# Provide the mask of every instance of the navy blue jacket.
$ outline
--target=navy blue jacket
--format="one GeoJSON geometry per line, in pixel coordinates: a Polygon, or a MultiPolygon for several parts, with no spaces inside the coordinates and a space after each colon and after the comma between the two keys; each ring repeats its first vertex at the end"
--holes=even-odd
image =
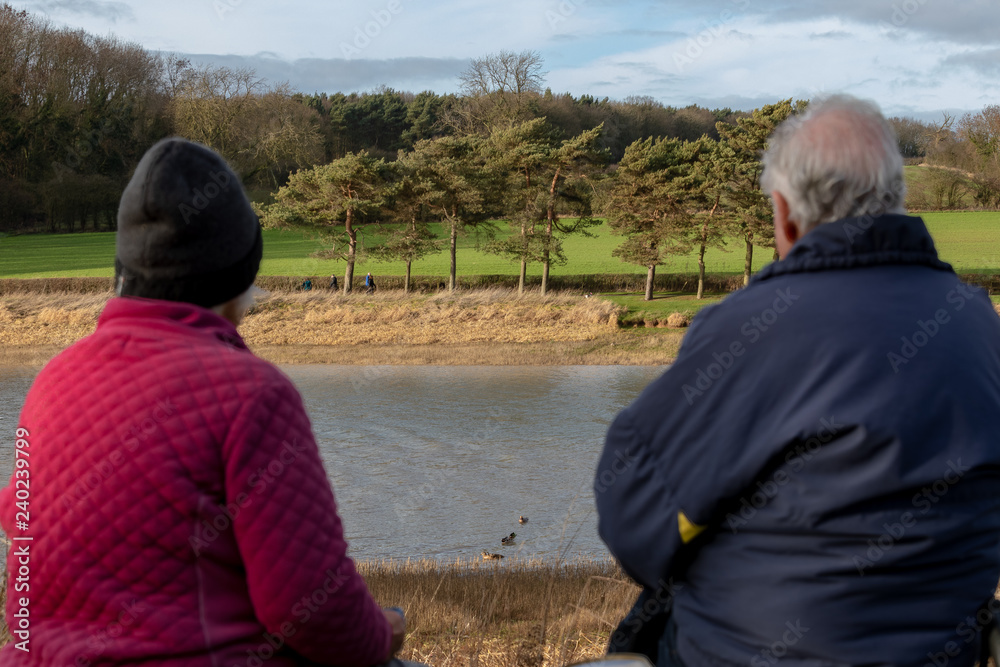
{"type": "Polygon", "coordinates": [[[600,534],[629,574],[664,599],[673,598],[678,654],[687,665],[866,665],[971,665],[977,649],[977,608],[992,596],[1000,576],[1000,321],[983,291],[964,285],[938,256],[923,222],[915,217],[888,215],[823,224],[802,237],[784,260],[765,267],[747,287],[696,316],[673,366],[615,418],[594,481],[600,534]]]}

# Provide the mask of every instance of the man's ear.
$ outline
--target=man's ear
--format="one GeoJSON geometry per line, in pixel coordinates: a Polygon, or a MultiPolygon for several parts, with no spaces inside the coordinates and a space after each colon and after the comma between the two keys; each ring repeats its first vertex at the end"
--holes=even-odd
{"type": "Polygon", "coordinates": [[[796,222],[789,218],[789,204],[780,192],[775,191],[771,193],[774,212],[774,229],[776,246],[778,251],[779,257],[783,259],[800,237],[800,231],[796,222]]]}

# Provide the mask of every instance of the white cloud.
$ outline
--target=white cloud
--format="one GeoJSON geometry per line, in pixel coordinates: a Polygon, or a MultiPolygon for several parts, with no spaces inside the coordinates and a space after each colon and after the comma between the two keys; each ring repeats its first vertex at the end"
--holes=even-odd
{"type": "MultiPolygon", "coordinates": [[[[728,100],[720,106],[739,106],[737,100],[774,101],[788,97],[806,98],[840,90],[872,99],[887,109],[907,107],[922,112],[947,107],[975,108],[982,105],[981,90],[971,76],[943,65],[950,54],[966,51],[963,47],[943,42],[935,43],[911,34],[904,39],[904,44],[886,44],[881,29],[830,19],[773,24],[756,15],[738,18],[716,33],[707,30],[639,51],[620,53],[583,66],[554,73],[576,88],[586,85],[590,73],[602,86],[594,94],[622,97],[628,94],[647,94],[678,106],[697,100],[728,100]],[[847,46],[842,39],[811,39],[814,34],[850,32],[850,42],[847,46]]],[[[980,70],[989,69],[989,54],[975,60],[980,70]]]]}
{"type": "Polygon", "coordinates": [[[57,18],[62,16],[73,15],[108,21],[115,24],[120,20],[134,19],[134,15],[130,6],[123,2],[100,0],[33,0],[21,4],[27,9],[57,18]]]}
{"type": "Polygon", "coordinates": [[[504,49],[541,51],[549,70],[547,83],[553,90],[621,99],[631,95],[650,95],[674,106],[713,100],[731,100],[734,107],[840,90],[873,98],[887,109],[909,109],[918,114],[945,108],[978,108],[987,102],[1000,74],[996,61],[1000,4],[992,0],[819,0],[802,4],[779,0],[704,0],[684,3],[647,0],[513,0],[503,3],[480,0],[448,0],[432,3],[409,0],[294,0],[280,3],[263,0],[173,0],[169,3],[123,0],[25,0],[14,4],[98,34],[113,33],[151,49],[201,55],[216,62],[251,64],[266,76],[286,78],[302,91],[371,89],[381,84],[412,90],[455,91],[455,75],[469,58],[504,49]]]}

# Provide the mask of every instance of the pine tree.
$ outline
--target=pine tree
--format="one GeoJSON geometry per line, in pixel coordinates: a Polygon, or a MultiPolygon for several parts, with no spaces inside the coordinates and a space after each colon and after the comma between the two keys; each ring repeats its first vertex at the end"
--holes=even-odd
{"type": "Polygon", "coordinates": [[[699,204],[703,201],[703,177],[694,167],[705,146],[700,142],[685,142],[675,139],[649,139],[636,141],[627,148],[608,192],[605,208],[608,222],[613,232],[628,237],[613,253],[625,262],[636,264],[648,268],[644,300],[652,300],[656,266],[663,264],[669,255],[685,253],[691,250],[691,232],[699,204]]]}
{"type": "Polygon", "coordinates": [[[486,224],[490,209],[485,204],[487,197],[485,193],[493,189],[480,147],[482,141],[475,136],[449,137],[419,141],[411,153],[401,155],[400,160],[411,173],[415,195],[432,217],[440,220],[447,230],[450,259],[449,290],[454,291],[457,285],[457,238],[468,230],[486,224]]]}
{"type": "Polygon", "coordinates": [[[335,234],[332,247],[324,256],[344,259],[347,263],[344,279],[344,293],[351,293],[355,262],[357,257],[357,233],[359,228],[378,221],[380,210],[395,193],[398,183],[392,176],[393,167],[380,158],[376,159],[363,150],[356,154],[351,153],[328,164],[297,172],[291,175],[287,184],[279,189],[275,195],[275,203],[266,208],[261,222],[268,227],[291,226],[311,228],[328,237],[333,229],[342,227],[342,232],[335,234]]]}
{"type": "Polygon", "coordinates": [[[735,124],[719,122],[716,126],[720,137],[720,151],[718,161],[720,185],[724,190],[723,204],[732,215],[736,232],[744,241],[746,249],[744,272],[744,284],[748,284],[752,270],[753,250],[754,244],[773,247],[773,221],[771,205],[767,194],[761,191],[759,181],[762,169],[760,158],[766,147],[768,138],[779,124],[793,113],[792,100],[788,99],[777,104],[767,105],[753,111],[750,116],[738,119],[735,124]]]}

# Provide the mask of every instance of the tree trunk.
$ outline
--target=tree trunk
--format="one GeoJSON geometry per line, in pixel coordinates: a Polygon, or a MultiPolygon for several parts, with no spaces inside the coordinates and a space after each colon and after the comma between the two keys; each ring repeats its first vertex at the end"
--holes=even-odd
{"type": "Polygon", "coordinates": [[[542,258],[543,269],[541,287],[541,293],[543,296],[547,294],[550,267],[550,253],[549,246],[552,237],[553,219],[553,210],[550,203],[546,228],[546,236],[545,245],[542,258]]]}
{"type": "Polygon", "coordinates": [[[753,250],[752,235],[748,234],[745,238],[746,246],[746,251],[744,273],[744,286],[748,285],[752,270],[753,250]]]}
{"type": "Polygon", "coordinates": [[[698,262],[699,270],[699,275],[696,299],[702,299],[704,291],[705,271],[705,266],[704,257],[706,249],[706,245],[703,234],[699,252],[698,262]]]}
{"type": "Polygon", "coordinates": [[[655,274],[655,264],[650,264],[648,268],[645,292],[644,301],[650,301],[653,299],[653,289],[655,274]]]}
{"type": "Polygon", "coordinates": [[[348,294],[352,292],[352,287],[354,271],[354,266],[356,254],[356,231],[353,227],[353,209],[347,209],[346,215],[345,230],[349,240],[349,245],[347,263],[344,280],[344,295],[348,294]]]}
{"type": "Polygon", "coordinates": [[[547,217],[545,246],[543,252],[543,270],[541,288],[541,293],[543,296],[547,293],[550,268],[550,248],[552,237],[555,215],[555,198],[556,188],[561,171],[561,168],[557,168],[553,179],[551,183],[547,208],[547,217]]]}
{"type": "Polygon", "coordinates": [[[457,277],[457,264],[456,260],[457,246],[457,222],[453,221],[451,226],[450,243],[450,262],[449,285],[449,291],[453,293],[456,289],[457,277]]]}
{"type": "Polygon", "coordinates": [[[543,271],[542,275],[541,292],[542,296],[546,295],[547,291],[549,276],[549,252],[547,248],[544,252],[543,271]]]}
{"type": "Polygon", "coordinates": [[[778,261],[781,259],[780,258],[777,247],[775,246],[773,253],[773,261],[778,261]]]}
{"type": "MultiPolygon", "coordinates": [[[[708,232],[708,227],[709,221],[705,220],[701,229],[700,246],[698,262],[699,270],[699,278],[696,299],[703,299],[705,272],[705,266],[704,257],[706,249],[708,232]]],[[[710,220],[714,215],[719,206],[721,199],[721,195],[717,195],[715,202],[708,216],[710,220]]]]}
{"type": "MultiPolygon", "coordinates": [[[[519,282],[518,291],[519,295],[523,295],[526,281],[526,272],[527,260],[523,254],[520,261],[519,282]]],[[[527,234],[527,225],[526,220],[529,213],[530,205],[525,212],[526,219],[522,219],[520,232],[522,241],[522,252],[527,252],[528,243],[527,234]]],[[[531,185],[531,175],[530,170],[525,169],[526,183],[526,191],[530,193],[531,185]]]]}
{"type": "Polygon", "coordinates": [[[406,264],[406,271],[404,285],[404,293],[408,294],[410,292],[411,272],[411,268],[412,260],[407,259],[406,264]]]}

